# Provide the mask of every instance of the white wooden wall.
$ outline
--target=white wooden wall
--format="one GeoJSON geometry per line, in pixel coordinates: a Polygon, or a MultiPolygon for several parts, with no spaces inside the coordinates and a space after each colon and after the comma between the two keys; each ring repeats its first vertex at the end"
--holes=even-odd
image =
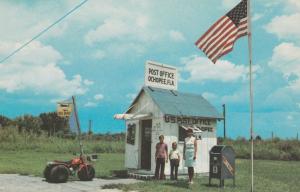
{"type": "MultiPolygon", "coordinates": [[[[212,124],[213,129],[214,127],[214,132],[203,132],[202,134],[202,138],[201,140],[197,140],[198,146],[198,153],[196,162],[195,173],[205,173],[209,172],[209,151],[213,146],[217,144],[216,133],[216,122],[215,120],[212,124]]],[[[179,145],[177,146],[181,156],[181,159],[179,169],[179,173],[187,173],[187,169],[184,165],[183,156],[183,149],[184,143],[182,142],[178,142],[178,124],[172,123],[165,123],[163,119],[161,121],[164,128],[163,131],[164,136],[165,134],[165,143],[167,143],[170,151],[172,146],[172,142],[176,141],[179,145]]],[[[170,166],[169,162],[166,166],[165,173],[167,176],[170,172],[170,166]]]]}
{"type": "MultiPolygon", "coordinates": [[[[137,112],[140,113],[152,113],[152,134],[151,157],[151,172],[154,173],[155,169],[155,147],[157,142],[159,142],[158,136],[162,134],[165,136],[165,143],[168,145],[169,151],[172,147],[172,142],[176,141],[181,155],[181,160],[179,168],[179,173],[187,173],[187,169],[184,165],[183,156],[183,142],[178,142],[178,136],[179,130],[178,124],[174,123],[165,123],[162,113],[150,97],[149,97],[144,93],[142,93],[138,101],[132,109],[131,113],[137,112]],[[147,105],[147,107],[143,106],[147,105]]],[[[216,133],[216,120],[210,125],[214,128],[214,132],[202,132],[202,140],[198,140],[198,156],[195,169],[195,173],[205,173],[209,171],[209,151],[213,146],[217,144],[216,133]]],[[[135,144],[131,145],[126,143],[125,150],[125,167],[128,168],[140,169],[141,139],[141,125],[139,120],[131,120],[126,122],[126,129],[128,123],[136,123],[136,127],[135,144]]],[[[165,169],[165,174],[168,175],[170,174],[170,162],[167,162],[165,169]]]]}
{"type": "Polygon", "coordinates": [[[127,130],[127,125],[130,124],[135,123],[136,125],[135,140],[134,145],[128,144],[126,140],[127,136],[127,132],[126,134],[125,143],[125,167],[128,168],[135,169],[139,167],[139,135],[139,130],[140,130],[139,126],[139,122],[138,120],[134,120],[132,121],[127,121],[126,124],[126,128],[127,130]]]}
{"type": "MultiPolygon", "coordinates": [[[[159,135],[161,135],[162,126],[160,124],[161,119],[163,116],[156,104],[152,101],[152,99],[143,92],[142,93],[138,101],[131,110],[131,114],[137,112],[142,114],[151,113],[152,113],[152,134],[151,155],[151,171],[155,171],[155,160],[154,162],[155,150],[156,142],[153,142],[153,138],[158,138],[159,135]]],[[[126,121],[126,130],[127,128],[127,124],[129,123],[136,122],[137,128],[136,126],[135,145],[131,145],[126,143],[125,152],[125,167],[128,168],[132,168],[139,169],[140,167],[141,142],[141,124],[140,120],[133,120],[135,121],[129,120],[131,121],[126,121]],[[136,156],[138,156],[137,161],[134,161],[136,156]],[[134,155],[134,159],[133,158],[134,155]]],[[[127,138],[127,134],[126,132],[126,136],[127,138]]]]}

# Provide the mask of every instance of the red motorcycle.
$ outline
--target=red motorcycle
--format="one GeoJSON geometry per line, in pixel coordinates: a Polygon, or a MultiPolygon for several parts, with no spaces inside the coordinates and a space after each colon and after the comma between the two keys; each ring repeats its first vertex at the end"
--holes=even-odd
{"type": "Polygon", "coordinates": [[[73,159],[69,161],[58,161],[56,160],[52,162],[48,162],[44,170],[44,178],[45,178],[47,182],[56,183],[63,183],[67,181],[70,175],[76,175],[77,173],[78,178],[82,181],[90,181],[94,178],[95,174],[95,170],[93,166],[90,162],[93,160],[97,159],[97,155],[88,156],[80,155],[80,156],[73,159]]]}

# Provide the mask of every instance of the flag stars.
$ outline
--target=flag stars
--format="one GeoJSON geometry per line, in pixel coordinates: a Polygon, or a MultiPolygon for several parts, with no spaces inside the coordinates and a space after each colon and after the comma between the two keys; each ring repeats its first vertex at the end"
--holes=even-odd
{"type": "Polygon", "coordinates": [[[226,14],[233,22],[236,26],[238,26],[241,19],[246,18],[247,16],[247,2],[248,1],[244,0],[235,7],[230,11],[226,14]]]}

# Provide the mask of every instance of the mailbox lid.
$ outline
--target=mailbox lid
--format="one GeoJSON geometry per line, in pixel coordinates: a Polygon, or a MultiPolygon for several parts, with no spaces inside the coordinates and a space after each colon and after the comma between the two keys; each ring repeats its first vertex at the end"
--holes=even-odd
{"type": "Polygon", "coordinates": [[[222,151],[225,146],[226,145],[215,145],[215,147],[214,145],[210,151],[210,154],[221,154],[222,151]]]}

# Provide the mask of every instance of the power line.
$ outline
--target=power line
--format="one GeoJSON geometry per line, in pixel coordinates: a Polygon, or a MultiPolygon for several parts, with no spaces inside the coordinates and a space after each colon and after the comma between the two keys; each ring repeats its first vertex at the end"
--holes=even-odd
{"type": "Polygon", "coordinates": [[[89,0],[85,0],[79,4],[72,9],[68,12],[53,23],[36,35],[31,39],[12,52],[7,56],[0,61],[0,63],[2,63],[14,55],[28,45],[33,41],[40,37],[42,35],[46,32],[51,28],[57,24],[69,15],[79,8],[89,0]]]}

